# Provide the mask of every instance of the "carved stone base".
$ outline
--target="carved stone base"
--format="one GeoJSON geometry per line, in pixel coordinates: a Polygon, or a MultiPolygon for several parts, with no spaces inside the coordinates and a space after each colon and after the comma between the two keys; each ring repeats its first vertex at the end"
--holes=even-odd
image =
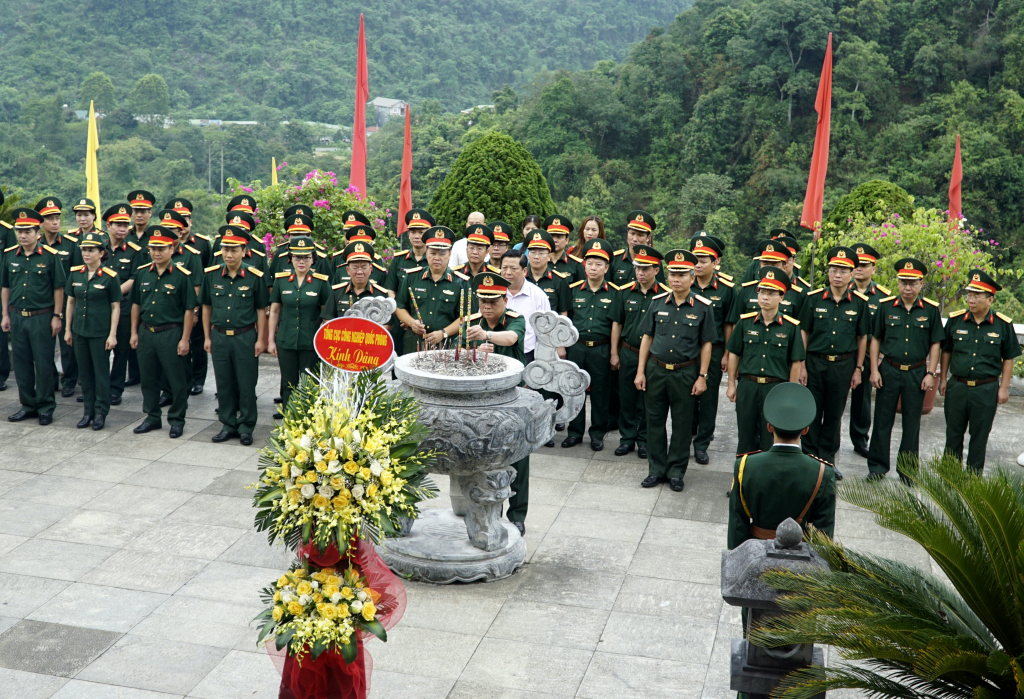
{"type": "Polygon", "coordinates": [[[386,547],[377,547],[377,551],[393,571],[416,580],[446,585],[453,582],[492,581],[507,577],[525,561],[526,544],[513,524],[503,521],[499,522],[507,532],[507,543],[502,549],[485,551],[472,545],[467,537],[466,522],[449,509],[430,508],[423,511],[410,536],[386,540],[386,547]]]}

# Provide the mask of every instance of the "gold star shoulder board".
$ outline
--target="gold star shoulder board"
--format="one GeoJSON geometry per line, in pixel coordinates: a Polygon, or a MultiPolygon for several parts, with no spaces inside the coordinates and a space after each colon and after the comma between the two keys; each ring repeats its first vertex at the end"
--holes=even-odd
{"type": "Polygon", "coordinates": [[[996,316],[998,317],[1007,323],[1008,323],[1012,324],[1013,322],[1012,318],[1000,312],[996,312],[996,316]]]}
{"type": "Polygon", "coordinates": [[[179,263],[175,265],[179,270],[188,276],[192,276],[190,275],[193,273],[184,267],[179,263]]]}
{"type": "Polygon", "coordinates": [[[853,293],[858,297],[862,299],[863,301],[868,302],[870,301],[869,297],[862,293],[858,291],[854,290],[853,293]]]}
{"type": "Polygon", "coordinates": [[[79,265],[73,266],[70,269],[71,272],[75,272],[83,270],[85,267],[84,263],[83,265],[79,265]]]}
{"type": "Polygon", "coordinates": [[[110,276],[116,278],[119,274],[114,270],[108,267],[103,267],[102,270],[104,272],[110,276]]]}
{"type": "Polygon", "coordinates": [[[804,290],[802,289],[798,286],[793,285],[789,288],[797,293],[803,293],[804,290]]]}
{"type": "Polygon", "coordinates": [[[895,295],[891,295],[889,296],[881,299],[880,302],[887,302],[895,299],[898,297],[895,295]]]}
{"type": "Polygon", "coordinates": [[[656,300],[664,297],[668,295],[669,292],[664,292],[653,297],[652,300],[656,300]]]}
{"type": "Polygon", "coordinates": [[[72,241],[72,242],[77,243],[79,242],[79,239],[65,232],[64,237],[65,237],[72,241]]]}
{"type": "Polygon", "coordinates": [[[262,257],[266,257],[266,253],[257,249],[254,249],[250,248],[251,251],[255,254],[262,257]]]}
{"type": "Polygon", "coordinates": [[[742,287],[744,288],[757,283],[759,281],[755,279],[741,284],[742,287]]]}
{"type": "Polygon", "coordinates": [[[129,247],[130,247],[137,252],[142,250],[141,246],[137,245],[137,244],[130,241],[127,242],[127,243],[129,247]]]}
{"type": "Polygon", "coordinates": [[[318,273],[314,272],[312,276],[317,279],[319,279],[323,281],[330,281],[329,277],[328,276],[321,273],[318,273]]]}
{"type": "Polygon", "coordinates": [[[951,319],[957,317],[966,313],[967,309],[961,309],[950,313],[948,316],[951,319]]]}
{"type": "Polygon", "coordinates": [[[332,254],[332,258],[342,254],[345,251],[343,250],[337,250],[332,254]]]}
{"type": "Polygon", "coordinates": [[[551,270],[553,273],[563,279],[567,278],[570,275],[567,273],[560,272],[556,270],[551,270]]]}
{"type": "Polygon", "coordinates": [[[406,269],[405,271],[407,275],[416,272],[420,271],[424,268],[421,266],[417,266],[417,267],[406,269]]]}
{"type": "Polygon", "coordinates": [[[658,284],[658,285],[663,291],[667,292],[671,292],[671,288],[667,286],[664,284],[658,284]]]}
{"type": "Polygon", "coordinates": [[[469,316],[468,317],[468,321],[471,321],[479,319],[483,316],[478,312],[469,316]]]}
{"type": "Polygon", "coordinates": [[[466,275],[452,269],[452,273],[459,278],[465,281],[467,281],[471,278],[467,275],[466,275]]]}
{"type": "Polygon", "coordinates": [[[153,269],[154,264],[155,263],[151,262],[140,267],[139,270],[152,269],[153,269]]]}
{"type": "Polygon", "coordinates": [[[284,272],[279,272],[275,274],[275,278],[282,278],[287,277],[291,275],[291,272],[287,271],[282,271],[284,272]]]}
{"type": "Polygon", "coordinates": [[[747,319],[755,317],[758,313],[755,311],[739,315],[740,319],[747,319]]]}
{"type": "Polygon", "coordinates": [[[880,290],[883,294],[888,295],[891,293],[890,290],[885,287],[881,285],[876,283],[876,288],[880,290]]]}
{"type": "Polygon", "coordinates": [[[327,256],[326,252],[324,252],[318,249],[316,249],[316,255],[322,258],[326,258],[327,256]]]}
{"type": "Polygon", "coordinates": [[[711,305],[711,301],[703,296],[699,294],[694,294],[694,297],[698,300],[706,305],[711,305]]]}
{"type": "Polygon", "coordinates": [[[506,315],[513,318],[517,318],[522,317],[520,316],[522,315],[517,312],[509,310],[506,310],[505,315],[506,315]]]}
{"type": "Polygon", "coordinates": [[[624,291],[628,291],[634,289],[636,286],[637,282],[634,281],[627,285],[622,285],[624,286],[619,287],[619,290],[624,291]]]}
{"type": "Polygon", "coordinates": [[[408,255],[411,252],[408,250],[404,250],[393,253],[393,258],[403,257],[408,255]]]}
{"type": "Polygon", "coordinates": [[[573,255],[569,255],[568,257],[573,260],[582,264],[583,260],[580,258],[573,255]]]}
{"type": "Polygon", "coordinates": [[[182,246],[187,250],[193,254],[198,255],[201,253],[196,249],[186,244],[186,245],[182,246]]]}
{"type": "Polygon", "coordinates": [[[373,267],[374,267],[383,272],[388,272],[387,268],[384,267],[379,264],[375,263],[373,263],[373,267]]]}
{"type": "Polygon", "coordinates": [[[734,283],[731,281],[720,277],[718,281],[726,286],[730,288],[734,288],[734,283]]]}
{"type": "Polygon", "coordinates": [[[824,291],[824,287],[822,287],[808,292],[808,295],[811,296],[815,295],[824,291]]]}
{"type": "Polygon", "coordinates": [[[496,267],[493,265],[488,265],[488,269],[492,272],[496,274],[500,274],[501,271],[500,268],[496,267]]]}
{"type": "Polygon", "coordinates": [[[332,285],[331,288],[334,289],[339,289],[345,286],[345,282],[340,282],[340,283],[332,285]]]}
{"type": "Polygon", "coordinates": [[[247,266],[248,271],[252,272],[255,275],[260,278],[264,277],[264,273],[260,270],[252,266],[247,266]]]}
{"type": "Polygon", "coordinates": [[[617,256],[622,254],[626,252],[626,250],[624,249],[621,249],[614,251],[613,255],[617,256]]]}
{"type": "Polygon", "coordinates": [[[60,253],[55,249],[47,245],[44,244],[40,247],[42,247],[46,250],[52,254],[56,255],[60,253]]]}
{"type": "Polygon", "coordinates": [[[205,268],[204,269],[204,273],[214,271],[220,269],[222,265],[221,264],[217,264],[215,265],[209,266],[205,268]]]}
{"type": "Polygon", "coordinates": [[[1,225],[9,229],[13,229],[13,225],[5,221],[0,221],[0,225],[1,225]]]}
{"type": "Polygon", "coordinates": [[[373,281],[372,280],[369,284],[385,294],[388,294],[388,290],[384,287],[380,286],[380,285],[373,281]]]}
{"type": "Polygon", "coordinates": [[[939,302],[936,301],[932,299],[923,296],[923,300],[934,307],[938,307],[940,306],[939,302]]]}
{"type": "Polygon", "coordinates": [[[208,242],[211,242],[211,238],[208,236],[201,234],[197,233],[193,234],[197,237],[202,239],[208,242]]]}
{"type": "Polygon", "coordinates": [[[783,317],[795,325],[800,325],[800,321],[788,315],[784,314],[783,313],[783,317]]]}
{"type": "Polygon", "coordinates": [[[803,277],[798,275],[796,280],[798,280],[808,288],[812,285],[810,283],[806,281],[803,277]]]}
{"type": "Polygon", "coordinates": [[[4,249],[4,253],[6,253],[14,250],[18,248],[20,244],[16,244],[4,249]]]}
{"type": "Polygon", "coordinates": [[[575,288],[580,287],[587,281],[584,279],[570,284],[569,285],[570,288],[575,288]]]}
{"type": "Polygon", "coordinates": [[[622,289],[622,287],[618,286],[611,282],[606,282],[609,286],[618,291],[622,289]]]}
{"type": "Polygon", "coordinates": [[[222,256],[222,250],[217,250],[217,251],[213,253],[213,256],[222,256]]]}
{"type": "Polygon", "coordinates": [[[718,277],[725,280],[729,281],[733,281],[734,277],[731,275],[725,273],[717,272],[718,277]]]}

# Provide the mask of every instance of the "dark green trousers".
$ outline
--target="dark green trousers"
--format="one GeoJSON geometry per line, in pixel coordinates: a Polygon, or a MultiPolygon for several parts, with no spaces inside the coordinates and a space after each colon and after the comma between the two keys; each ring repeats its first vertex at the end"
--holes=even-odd
{"type": "Polygon", "coordinates": [[[652,356],[647,362],[646,373],[647,382],[645,400],[647,421],[649,476],[670,478],[683,478],[687,468],[691,445],[693,411],[697,402],[691,391],[698,375],[699,365],[695,364],[670,371],[657,365],[652,356]],[[667,436],[667,420],[671,410],[672,436],[670,445],[667,436]]]}
{"type": "Polygon", "coordinates": [[[609,370],[609,377],[608,421],[606,427],[606,431],[615,431],[619,429],[618,421],[621,411],[619,391],[620,373],[618,370],[609,370]]]}
{"type": "Polygon", "coordinates": [[[48,313],[27,317],[12,312],[10,316],[11,326],[11,346],[12,362],[19,390],[19,398],[22,408],[27,411],[37,411],[41,414],[52,414],[56,406],[54,395],[54,378],[55,368],[53,358],[54,348],[51,324],[52,315],[48,313]]]}
{"type": "Polygon", "coordinates": [[[106,337],[85,337],[74,333],[73,338],[73,347],[79,369],[84,401],[84,415],[105,416],[109,414],[111,393],[110,384],[110,351],[105,349],[106,337]]]}
{"type": "Polygon", "coordinates": [[[394,343],[395,352],[399,357],[405,354],[404,338],[406,334],[410,334],[401,324],[397,317],[393,317],[392,320],[390,333],[394,343]]]}
{"type": "Polygon", "coordinates": [[[946,425],[945,451],[962,460],[965,434],[969,428],[970,436],[966,465],[974,471],[980,474],[984,467],[988,439],[996,411],[999,385],[999,381],[971,387],[950,377],[947,384],[944,406],[946,425]]]}
{"type": "Polygon", "coordinates": [[[10,377],[11,367],[10,354],[8,345],[9,341],[8,333],[0,332],[0,381],[5,381],[10,377]]]}
{"type": "Polygon", "coordinates": [[[162,381],[166,381],[172,400],[167,412],[168,423],[172,426],[184,426],[187,408],[189,383],[188,356],[178,356],[176,347],[181,339],[181,327],[175,327],[155,333],[140,326],[137,354],[140,370],[141,386],[143,397],[143,410],[147,415],[146,421],[157,426],[162,426],[162,412],[159,404],[162,381]]]}
{"type": "Polygon", "coordinates": [[[525,522],[528,508],[529,492],[529,455],[511,465],[517,470],[517,474],[511,485],[513,495],[509,497],[506,516],[509,521],[525,522]]]}
{"type": "Polygon", "coordinates": [[[284,349],[278,346],[278,355],[281,378],[281,386],[282,408],[287,405],[292,391],[299,383],[300,377],[308,369],[314,369],[320,360],[314,350],[298,350],[284,349]]]}
{"type": "Polygon", "coordinates": [[[862,383],[852,390],[850,398],[850,417],[849,436],[854,447],[859,446],[866,449],[868,444],[869,432],[871,424],[871,386],[869,381],[870,371],[863,371],[862,376],[862,383]]]}
{"type": "Polygon", "coordinates": [[[647,423],[645,403],[645,392],[639,391],[634,384],[639,362],[639,354],[623,346],[619,351],[620,363],[618,392],[619,398],[618,428],[620,436],[620,445],[633,446],[647,446],[647,423]]]}
{"type": "Polygon", "coordinates": [[[770,391],[777,386],[778,382],[760,384],[741,375],[737,382],[736,407],[738,440],[737,455],[757,451],[765,451],[771,448],[774,442],[772,434],[768,431],[763,409],[765,399],[770,391]]]}
{"type": "MultiPolygon", "coordinates": [[[[58,337],[58,342],[61,360],[62,377],[58,375],[58,372],[54,371],[54,390],[56,391],[62,388],[73,388],[78,385],[79,377],[79,370],[75,350],[64,341],[64,334],[67,328],[66,320],[62,322],[62,327],[58,337]]],[[[65,312],[67,306],[65,301],[65,312]]]]}
{"type": "MultiPolygon", "coordinates": [[[[902,437],[898,453],[908,453],[917,456],[919,451],[920,424],[925,393],[920,387],[925,375],[925,366],[903,372],[884,361],[879,366],[883,384],[881,389],[876,389],[874,417],[874,424],[869,447],[868,465],[870,473],[887,473],[890,469],[890,447],[892,431],[895,420],[897,403],[901,405],[902,437]]],[[[949,402],[947,398],[947,414],[949,402]]]]}
{"type": "Polygon", "coordinates": [[[809,353],[806,360],[808,378],[807,387],[814,397],[816,408],[814,421],[810,424],[808,433],[802,437],[801,441],[804,452],[817,457],[831,464],[835,464],[835,456],[839,449],[841,441],[841,422],[855,365],[855,357],[833,362],[816,354],[809,353]]]}
{"type": "MultiPolygon", "coordinates": [[[[581,368],[590,374],[591,425],[588,432],[591,440],[603,440],[605,434],[608,430],[610,355],[610,343],[594,347],[586,347],[582,340],[567,349],[567,359],[574,362],[581,368]]],[[[582,439],[586,422],[585,406],[568,426],[568,436],[582,439]]]]}
{"type": "Polygon", "coordinates": [[[199,385],[204,385],[207,377],[208,366],[207,359],[207,354],[204,348],[205,340],[205,334],[202,325],[201,320],[197,319],[190,336],[190,355],[189,355],[191,375],[190,386],[199,385]]]}
{"type": "Polygon", "coordinates": [[[257,402],[255,388],[258,377],[258,358],[253,355],[258,333],[255,327],[239,335],[228,336],[213,328],[211,339],[211,352],[217,390],[218,416],[226,431],[233,434],[252,434],[257,420],[257,402]]]}
{"type": "Polygon", "coordinates": [[[715,344],[712,348],[712,353],[708,371],[707,390],[697,398],[694,415],[692,433],[694,434],[693,445],[695,450],[706,451],[714,437],[714,433],[717,417],[722,376],[721,361],[725,351],[724,344],[715,344]]]}
{"type": "Polygon", "coordinates": [[[110,372],[110,387],[112,396],[122,396],[126,381],[126,371],[130,353],[134,351],[130,347],[131,322],[130,315],[122,314],[119,319],[116,335],[117,343],[112,353],[113,357],[110,372]]]}

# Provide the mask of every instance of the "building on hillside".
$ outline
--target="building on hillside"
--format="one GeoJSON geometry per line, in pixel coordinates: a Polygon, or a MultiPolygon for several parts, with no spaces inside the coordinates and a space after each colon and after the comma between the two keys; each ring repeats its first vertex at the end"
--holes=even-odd
{"type": "Polygon", "coordinates": [[[381,97],[377,97],[367,104],[375,109],[377,127],[383,127],[388,120],[393,117],[404,117],[408,105],[406,101],[381,97]]]}
{"type": "Polygon", "coordinates": [[[488,110],[493,111],[496,105],[490,104],[488,105],[479,105],[462,110],[461,111],[462,114],[469,114],[476,110],[488,110]]]}

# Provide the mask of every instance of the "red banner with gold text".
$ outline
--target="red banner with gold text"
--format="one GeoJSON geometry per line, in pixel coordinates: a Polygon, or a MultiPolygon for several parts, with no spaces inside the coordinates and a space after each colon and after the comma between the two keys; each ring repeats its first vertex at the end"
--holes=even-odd
{"type": "Polygon", "coordinates": [[[314,339],[314,348],[321,359],[327,364],[346,371],[355,372],[375,369],[383,365],[393,354],[393,341],[386,329],[378,323],[362,318],[349,317],[332,319],[320,327],[314,339]]]}

